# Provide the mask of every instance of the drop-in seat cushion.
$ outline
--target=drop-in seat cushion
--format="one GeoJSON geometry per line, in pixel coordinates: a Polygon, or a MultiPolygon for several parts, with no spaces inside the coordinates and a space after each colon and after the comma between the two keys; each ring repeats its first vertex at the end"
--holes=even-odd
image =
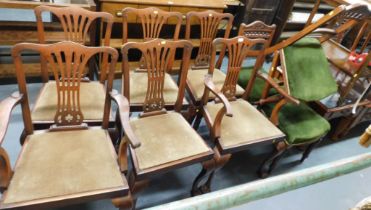
{"type": "MultiPolygon", "coordinates": [[[[265,84],[265,80],[259,77],[256,77],[255,81],[254,82],[253,87],[248,98],[249,101],[253,102],[257,101],[261,99],[262,94],[265,84]]],[[[251,75],[253,68],[252,66],[248,67],[242,67],[240,72],[238,80],[238,84],[242,87],[247,87],[249,81],[251,77],[251,75]]],[[[277,93],[276,89],[272,88],[269,91],[268,96],[271,96],[277,94],[277,93]]]]}
{"type": "Polygon", "coordinates": [[[182,115],[176,112],[167,112],[169,113],[141,118],[131,119],[130,124],[135,134],[141,140],[141,146],[132,150],[135,157],[133,158],[137,160],[137,168],[136,169],[138,172],[168,163],[191,157],[206,155],[210,156],[211,150],[204,141],[182,116],[182,115]]]}
{"type": "MultiPolygon", "coordinates": [[[[278,127],[287,135],[286,141],[290,144],[300,144],[309,142],[317,140],[323,136],[327,134],[331,127],[328,121],[322,117],[304,103],[299,104],[301,105],[296,105],[288,103],[283,106],[279,112],[279,123],[278,127]]],[[[271,105],[262,107],[266,113],[270,113],[274,106],[271,105]]]]}
{"type": "MultiPolygon", "coordinates": [[[[204,93],[205,84],[204,83],[205,75],[208,74],[208,69],[199,69],[195,70],[189,70],[188,72],[187,79],[187,83],[188,87],[190,90],[196,101],[200,101],[201,100],[204,93]]],[[[213,76],[213,83],[215,84],[216,88],[220,90],[223,86],[226,76],[223,72],[218,69],[214,69],[213,76]]],[[[236,85],[236,96],[240,96],[244,93],[244,89],[238,85],[236,85]]],[[[216,97],[212,94],[209,94],[210,99],[214,99],[216,97]]]]}
{"type": "MultiPolygon", "coordinates": [[[[84,117],[84,120],[102,121],[103,117],[104,108],[105,100],[105,90],[104,86],[100,83],[91,81],[92,82],[81,82],[80,88],[80,107],[84,117]]],[[[33,122],[54,122],[54,118],[57,110],[58,97],[57,92],[56,81],[48,81],[43,87],[35,103],[34,107],[32,111],[32,118],[33,122]]]]}
{"type": "MultiPolygon", "coordinates": [[[[145,100],[147,92],[148,87],[148,79],[147,72],[131,72],[130,75],[130,103],[131,105],[135,105],[142,106],[145,100]]],[[[178,86],[168,73],[165,74],[164,83],[163,96],[166,105],[170,105],[175,104],[178,94],[178,86]]],[[[183,102],[186,103],[186,101],[183,102]]]]}
{"type": "MultiPolygon", "coordinates": [[[[221,127],[221,136],[219,142],[223,149],[226,149],[240,146],[242,145],[251,144],[268,140],[283,138],[284,134],[274,125],[261,113],[253,106],[246,101],[242,99],[238,99],[238,100],[230,102],[232,109],[233,117],[224,116],[222,120],[221,127]]],[[[217,103],[211,102],[207,104],[206,109],[213,123],[219,110],[223,107],[223,103],[217,103]]]]}
{"type": "Polygon", "coordinates": [[[22,154],[20,156],[8,189],[4,197],[3,204],[8,205],[19,202],[36,201],[40,199],[51,199],[54,197],[67,196],[73,196],[82,193],[96,192],[104,190],[113,191],[128,190],[127,183],[123,178],[117,163],[117,158],[111,140],[107,131],[100,129],[88,129],[86,130],[64,131],[58,131],[35,134],[28,136],[24,145],[22,154]]]}
{"type": "Polygon", "coordinates": [[[302,39],[284,49],[284,58],[284,62],[286,69],[288,83],[291,96],[304,101],[311,101],[320,100],[336,92],[337,92],[337,85],[331,73],[327,59],[319,41],[314,38],[302,38],[302,39]]]}

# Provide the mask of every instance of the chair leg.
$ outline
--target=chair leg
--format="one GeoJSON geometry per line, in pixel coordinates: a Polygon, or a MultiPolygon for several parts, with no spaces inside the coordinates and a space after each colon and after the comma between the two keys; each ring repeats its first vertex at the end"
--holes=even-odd
{"type": "Polygon", "coordinates": [[[309,155],[316,146],[321,142],[323,138],[320,138],[319,140],[308,145],[304,152],[303,153],[302,157],[300,161],[302,163],[309,155]]]}
{"type": "Polygon", "coordinates": [[[188,110],[188,117],[187,119],[190,125],[191,123],[191,126],[197,114],[197,110],[196,106],[192,103],[191,103],[188,110]]]}
{"type": "Polygon", "coordinates": [[[119,208],[121,210],[134,210],[136,205],[138,193],[148,186],[149,182],[149,180],[148,179],[142,180],[136,180],[136,177],[132,171],[131,170],[128,177],[129,183],[129,187],[130,191],[128,195],[124,197],[112,199],[112,203],[113,203],[115,207],[119,208]]]}
{"type": "Polygon", "coordinates": [[[196,115],[196,117],[194,121],[193,128],[196,130],[198,130],[200,124],[202,119],[202,114],[199,110],[196,115]]]}
{"type": "Polygon", "coordinates": [[[221,156],[217,148],[214,148],[214,155],[213,159],[203,162],[202,165],[203,167],[201,171],[195,179],[193,183],[191,192],[191,196],[194,196],[210,192],[211,190],[211,183],[215,173],[215,171],[221,168],[230,160],[231,156],[231,154],[221,156]]]}
{"type": "Polygon", "coordinates": [[[286,151],[291,147],[284,142],[279,142],[276,146],[274,151],[273,154],[262,163],[258,171],[258,176],[261,178],[265,178],[269,176],[272,171],[276,166],[278,162],[282,157],[286,151]]]}

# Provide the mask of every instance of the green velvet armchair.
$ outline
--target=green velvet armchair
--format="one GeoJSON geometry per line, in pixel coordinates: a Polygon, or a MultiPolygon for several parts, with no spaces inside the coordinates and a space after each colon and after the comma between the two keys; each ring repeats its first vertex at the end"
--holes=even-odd
{"type": "Polygon", "coordinates": [[[266,177],[272,170],[278,161],[287,150],[296,146],[306,146],[301,161],[305,160],[313,149],[328,132],[330,128],[329,122],[318,114],[307,105],[308,102],[320,100],[336,92],[337,90],[337,85],[331,74],[325,54],[318,39],[305,37],[291,45],[279,50],[275,53],[271,70],[265,78],[265,84],[262,93],[262,98],[259,102],[261,108],[266,114],[270,116],[270,120],[280,128],[286,135],[286,140],[277,144],[276,149],[270,158],[264,162],[259,171],[260,177],[266,177]],[[269,92],[272,88],[284,90],[284,94],[269,96],[269,92]]]}

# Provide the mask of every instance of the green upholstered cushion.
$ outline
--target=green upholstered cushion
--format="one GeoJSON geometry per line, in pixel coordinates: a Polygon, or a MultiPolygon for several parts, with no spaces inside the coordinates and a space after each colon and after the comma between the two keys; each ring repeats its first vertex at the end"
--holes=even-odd
{"type": "MultiPolygon", "coordinates": [[[[257,77],[255,81],[251,92],[248,99],[250,101],[257,101],[261,98],[265,83],[265,82],[262,78],[258,77],[257,77]]],[[[246,88],[249,80],[250,80],[251,76],[251,71],[252,73],[253,67],[251,66],[247,67],[242,67],[239,75],[238,82],[238,83],[241,87],[246,88]]],[[[272,95],[277,94],[277,91],[273,88],[271,88],[269,92],[269,95],[272,95]]]]}
{"type": "MultiPolygon", "coordinates": [[[[329,122],[318,114],[304,103],[299,104],[301,105],[296,105],[289,103],[282,107],[279,113],[279,128],[287,135],[286,141],[290,144],[299,144],[313,141],[318,139],[326,134],[331,128],[329,122]]],[[[272,109],[273,109],[273,105],[263,106],[264,111],[270,114],[272,109]]]]}
{"type": "Polygon", "coordinates": [[[330,72],[329,65],[321,45],[317,39],[313,38],[303,38],[292,45],[285,48],[284,51],[286,68],[290,91],[290,94],[294,97],[304,101],[313,101],[322,99],[336,92],[337,90],[337,86],[335,81],[330,72]]]}

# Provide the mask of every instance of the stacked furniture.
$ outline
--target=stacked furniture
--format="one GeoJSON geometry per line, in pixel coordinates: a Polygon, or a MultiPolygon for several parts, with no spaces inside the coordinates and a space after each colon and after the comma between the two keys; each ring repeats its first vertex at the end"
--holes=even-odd
{"type": "MultiPolygon", "coordinates": [[[[17,44],[11,49],[19,91],[0,102],[0,144],[4,140],[12,109],[21,103],[24,131],[21,138],[22,149],[13,171],[6,150],[0,147],[0,181],[2,193],[0,209],[34,208],[51,208],[102,199],[111,199],[113,204],[119,209],[134,209],[139,194],[154,176],[193,164],[200,164],[202,168],[199,174],[194,174],[191,196],[210,192],[213,177],[230,159],[232,154],[265,145],[274,145],[273,154],[263,162],[259,169],[259,176],[264,177],[268,176],[285,152],[292,147],[304,148],[302,162],[330,130],[330,123],[308,105],[312,102],[316,103],[339,90],[330,70],[331,59],[324,49],[325,44],[335,34],[341,33],[368,12],[368,8],[362,5],[340,6],[288,39],[272,46],[277,27],[258,21],[248,24],[241,24],[237,37],[229,38],[233,20],[233,15],[209,10],[188,12],[184,17],[180,12],[166,11],[155,7],[141,8],[122,7],[122,2],[102,1],[99,7],[111,9],[119,19],[106,12],[91,12],[75,6],[63,8],[40,6],[35,8],[39,44],[23,43],[17,44]],[[38,54],[39,70],[43,84],[35,104],[29,100],[24,62],[25,52],[38,54]],[[46,11],[52,13],[54,18],[60,22],[64,41],[49,44],[41,14],[46,11]],[[203,118],[206,124],[211,142],[204,139],[197,130],[203,118]],[[112,41],[116,21],[121,21],[122,36],[119,42],[112,41]],[[142,32],[139,40],[130,40],[129,35],[132,30],[138,32],[132,23],[139,24],[142,32]],[[100,32],[99,43],[89,37],[89,31],[95,28],[96,22],[100,32]],[[115,73],[120,75],[121,91],[113,89],[115,73]],[[273,53],[273,62],[268,70],[263,69],[266,57],[273,53]],[[169,37],[161,38],[162,32],[169,29],[164,25],[172,25],[173,31],[169,37]],[[332,23],[339,27],[332,30],[319,28],[332,23]],[[95,82],[91,69],[87,66],[95,68],[98,76],[95,82]],[[321,35],[314,38],[307,36],[316,30],[321,35]],[[200,38],[193,37],[192,31],[200,31],[200,38]],[[192,61],[195,43],[198,48],[192,61]],[[132,57],[136,57],[137,64],[133,66],[132,57]],[[342,17],[347,20],[337,24],[342,17]],[[116,107],[116,119],[112,112],[116,107]],[[117,106],[112,106],[112,99],[117,106]],[[57,170],[58,176],[52,175],[57,170]],[[118,9],[113,6],[120,4],[118,9]]],[[[178,6],[176,2],[166,2],[166,10],[178,6]]],[[[124,2],[137,7],[144,2],[134,1],[124,2]]],[[[367,68],[369,56],[361,68],[367,68]]],[[[357,75],[364,69],[357,69],[357,75]]]]}

